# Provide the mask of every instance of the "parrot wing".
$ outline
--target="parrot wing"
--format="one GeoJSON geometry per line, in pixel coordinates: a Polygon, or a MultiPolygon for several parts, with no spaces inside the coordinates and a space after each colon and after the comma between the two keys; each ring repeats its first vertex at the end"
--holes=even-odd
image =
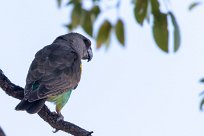
{"type": "Polygon", "coordinates": [[[77,86],[80,79],[80,75],[81,73],[80,68],[81,60],[80,60],[78,55],[72,48],[68,46],[64,46],[53,44],[52,44],[45,47],[36,53],[35,58],[32,63],[29,70],[26,81],[25,93],[25,97],[30,102],[49,97],[49,96],[56,95],[62,93],[68,89],[71,89],[77,86]]]}

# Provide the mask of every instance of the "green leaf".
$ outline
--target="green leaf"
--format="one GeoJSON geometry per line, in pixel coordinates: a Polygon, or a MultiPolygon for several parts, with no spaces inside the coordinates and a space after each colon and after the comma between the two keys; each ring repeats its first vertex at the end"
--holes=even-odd
{"type": "Polygon", "coordinates": [[[101,0],[91,0],[94,2],[99,2],[101,0]]]}
{"type": "Polygon", "coordinates": [[[203,83],[204,83],[204,78],[200,79],[200,82],[203,83]]]}
{"type": "Polygon", "coordinates": [[[57,4],[58,8],[61,8],[62,2],[62,0],[57,0],[57,4]]]}
{"type": "Polygon", "coordinates": [[[202,99],[200,105],[200,110],[203,111],[203,109],[204,99],[202,99]]]}
{"type": "Polygon", "coordinates": [[[80,0],[68,0],[68,1],[66,5],[68,6],[74,4],[74,5],[81,4],[83,2],[80,0]]]}
{"type": "Polygon", "coordinates": [[[124,24],[122,20],[120,19],[118,19],[118,20],[115,27],[116,36],[119,42],[124,46],[125,44],[125,39],[124,28],[124,24]]]}
{"type": "Polygon", "coordinates": [[[76,28],[80,23],[81,17],[82,9],[81,5],[82,6],[81,4],[78,4],[74,5],[71,16],[71,20],[72,28],[76,28]]]}
{"type": "Polygon", "coordinates": [[[86,33],[92,37],[93,35],[93,24],[91,18],[91,13],[89,11],[85,10],[83,10],[82,15],[81,25],[83,29],[86,33]]]}
{"type": "Polygon", "coordinates": [[[69,30],[73,30],[72,24],[71,23],[69,24],[63,25],[69,30]]]}
{"type": "Polygon", "coordinates": [[[96,48],[100,48],[102,45],[103,44],[108,41],[110,34],[112,26],[110,22],[107,20],[105,20],[100,27],[98,32],[96,40],[97,44],[96,48]]]}
{"type": "Polygon", "coordinates": [[[160,8],[159,10],[160,5],[158,1],[159,0],[150,0],[151,10],[152,10],[152,14],[155,15],[159,13],[160,13],[160,8]]]}
{"type": "Polygon", "coordinates": [[[166,14],[159,12],[157,13],[155,13],[154,17],[153,32],[154,39],[157,45],[162,51],[167,52],[168,52],[168,30],[167,26],[168,28],[167,19],[167,14],[166,14]]]}
{"type": "Polygon", "coordinates": [[[188,9],[189,9],[189,11],[193,10],[194,8],[203,3],[201,2],[195,2],[191,3],[188,9]]]}
{"type": "Polygon", "coordinates": [[[70,4],[74,4],[74,0],[69,0],[66,5],[67,6],[72,5],[70,4]]]}
{"type": "Polygon", "coordinates": [[[137,22],[141,25],[142,25],[145,18],[147,14],[148,0],[137,0],[135,4],[134,11],[134,15],[137,22]]]}
{"type": "Polygon", "coordinates": [[[91,15],[92,13],[92,17],[93,19],[91,20],[95,21],[98,16],[99,15],[101,11],[99,6],[95,5],[95,7],[94,5],[90,11],[91,15]]]}
{"type": "Polygon", "coordinates": [[[109,35],[105,43],[106,51],[110,46],[111,40],[111,36],[109,35]]]}
{"type": "Polygon", "coordinates": [[[181,43],[181,40],[179,27],[175,17],[172,12],[167,13],[170,15],[174,29],[173,36],[174,34],[173,38],[174,36],[174,52],[178,51],[179,48],[181,43]]]}

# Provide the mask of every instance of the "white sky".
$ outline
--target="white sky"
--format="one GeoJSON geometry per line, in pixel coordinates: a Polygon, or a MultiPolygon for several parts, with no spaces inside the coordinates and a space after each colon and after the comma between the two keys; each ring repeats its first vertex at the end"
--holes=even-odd
{"type": "MultiPolygon", "coordinates": [[[[68,103],[62,111],[65,119],[80,126],[85,129],[93,131],[95,136],[198,136],[203,136],[204,120],[204,113],[200,112],[198,107],[200,100],[199,93],[203,90],[204,86],[197,81],[204,76],[204,48],[203,44],[204,20],[204,6],[202,5],[190,12],[186,9],[193,0],[172,0],[171,5],[179,23],[182,35],[182,45],[178,53],[166,55],[157,48],[152,38],[151,31],[148,25],[142,28],[136,24],[127,1],[124,1],[124,6],[120,15],[125,18],[127,40],[125,49],[120,47],[113,36],[111,47],[107,52],[105,49],[98,50],[94,50],[94,59],[89,63],[84,62],[83,75],[79,86],[73,93],[68,103]]],[[[24,86],[28,69],[35,53],[44,46],[49,44],[58,36],[67,32],[67,30],[61,26],[69,20],[67,16],[67,9],[57,10],[55,0],[41,0],[29,1],[25,0],[17,1],[9,1],[3,0],[0,5],[0,37],[1,41],[0,48],[0,67],[9,78],[15,83],[24,86]]],[[[66,136],[65,132],[52,133],[52,128],[40,118],[36,115],[30,115],[25,112],[18,112],[13,109],[19,102],[19,100],[14,99],[1,92],[0,95],[0,125],[8,136],[34,136],[39,135],[52,136],[66,136]]],[[[53,109],[54,105],[49,105],[53,109]]],[[[114,12],[111,16],[115,16],[114,12]]],[[[78,28],[78,32],[82,32],[78,28]]]]}

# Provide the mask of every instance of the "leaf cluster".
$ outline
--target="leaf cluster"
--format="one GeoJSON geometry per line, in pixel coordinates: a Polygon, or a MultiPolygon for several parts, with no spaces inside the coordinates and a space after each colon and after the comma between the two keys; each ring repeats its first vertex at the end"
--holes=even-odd
{"type": "MultiPolygon", "coordinates": [[[[102,0],[68,0],[66,5],[72,8],[71,15],[71,20],[66,26],[70,31],[77,28],[77,27],[81,27],[88,35],[96,40],[96,48],[100,48],[104,45],[109,48],[111,36],[114,34],[121,46],[125,46],[126,37],[125,32],[125,21],[123,17],[118,16],[115,22],[117,23],[111,23],[110,19],[105,19],[101,21],[101,25],[97,28],[95,27],[96,21],[100,18],[103,13],[100,6],[104,4],[102,0]],[[84,7],[84,3],[88,1],[91,2],[92,7],[88,9],[84,7]]],[[[163,51],[168,53],[171,49],[169,43],[169,37],[172,36],[173,42],[173,50],[175,53],[179,49],[181,42],[181,38],[180,33],[179,26],[173,12],[168,9],[166,12],[161,11],[161,8],[159,0],[132,0],[130,4],[134,5],[129,7],[133,8],[132,9],[136,24],[143,26],[144,22],[147,22],[152,29],[153,38],[157,46],[163,51]],[[169,31],[170,25],[174,28],[169,31]]],[[[120,10],[121,0],[117,0],[116,4],[113,6],[116,10],[120,10]]],[[[62,4],[62,0],[57,0],[59,8],[62,4]]]]}
{"type": "Polygon", "coordinates": [[[173,41],[174,39],[173,46],[173,51],[175,52],[179,49],[181,41],[179,26],[174,15],[171,11],[167,9],[167,12],[165,13],[160,10],[160,4],[158,0],[135,0],[134,3],[135,4],[134,9],[134,15],[137,22],[139,24],[142,26],[145,20],[148,23],[152,21],[153,22],[152,29],[153,37],[157,45],[161,50],[165,52],[169,52],[170,49],[169,40],[170,33],[173,37],[173,41]],[[171,31],[168,29],[170,24],[171,25],[173,26],[173,31],[171,31]]]}

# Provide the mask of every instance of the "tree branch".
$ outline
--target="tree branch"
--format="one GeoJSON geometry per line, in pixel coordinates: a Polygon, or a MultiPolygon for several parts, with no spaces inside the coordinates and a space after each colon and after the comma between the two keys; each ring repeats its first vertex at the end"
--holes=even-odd
{"type": "MultiPolygon", "coordinates": [[[[38,115],[45,121],[54,128],[57,130],[55,131],[61,130],[65,132],[69,133],[75,136],[91,136],[91,135],[93,132],[92,131],[90,132],[76,125],[66,121],[60,120],[62,121],[57,121],[58,117],[59,117],[58,114],[55,113],[50,111],[46,105],[44,105],[42,109],[38,112],[38,115]]],[[[0,87],[4,90],[6,94],[15,98],[22,100],[24,96],[24,90],[23,88],[12,83],[3,73],[1,69],[0,70],[0,87]]]]}
{"type": "Polygon", "coordinates": [[[0,126],[0,136],[6,136],[2,128],[0,126]]]}

